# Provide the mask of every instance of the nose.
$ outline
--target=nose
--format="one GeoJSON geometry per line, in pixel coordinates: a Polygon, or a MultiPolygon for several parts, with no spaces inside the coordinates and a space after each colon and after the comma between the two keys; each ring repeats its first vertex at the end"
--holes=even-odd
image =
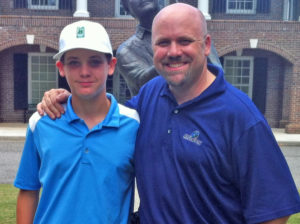
{"type": "Polygon", "coordinates": [[[89,71],[89,67],[88,63],[82,63],[81,68],[81,75],[84,76],[88,76],[90,74],[89,71]]]}
{"type": "Polygon", "coordinates": [[[181,48],[176,42],[172,42],[169,47],[168,52],[168,56],[171,57],[176,57],[180,56],[182,52],[181,53],[181,48]]]}

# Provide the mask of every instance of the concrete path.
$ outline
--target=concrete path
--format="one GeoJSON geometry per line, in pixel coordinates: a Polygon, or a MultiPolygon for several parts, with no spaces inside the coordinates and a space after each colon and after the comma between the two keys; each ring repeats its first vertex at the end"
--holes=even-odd
{"type": "MultiPolygon", "coordinates": [[[[27,124],[25,123],[0,123],[0,139],[5,139],[10,138],[8,139],[20,138],[24,138],[25,140],[27,124]]],[[[300,146],[300,134],[288,134],[284,132],[284,129],[272,129],[275,137],[280,146],[300,146]]]]}

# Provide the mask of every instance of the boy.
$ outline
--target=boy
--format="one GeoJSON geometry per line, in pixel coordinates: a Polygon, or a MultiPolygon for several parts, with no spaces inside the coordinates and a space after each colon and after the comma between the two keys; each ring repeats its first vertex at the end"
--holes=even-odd
{"type": "Polygon", "coordinates": [[[116,60],[113,56],[111,44],[108,35],[103,26],[97,23],[88,21],[78,21],[67,26],[61,31],[59,46],[59,53],[54,56],[61,76],[66,78],[72,94],[69,98],[66,106],[66,112],[60,119],[53,121],[47,115],[41,116],[36,113],[30,118],[25,145],[18,173],[14,185],[20,189],[17,204],[17,223],[127,223],[129,218],[132,196],[134,172],[133,161],[134,147],[139,121],[138,112],[118,104],[113,96],[105,92],[107,75],[112,75],[114,71],[116,60]],[[39,201],[39,191],[43,189],[39,201]]]}

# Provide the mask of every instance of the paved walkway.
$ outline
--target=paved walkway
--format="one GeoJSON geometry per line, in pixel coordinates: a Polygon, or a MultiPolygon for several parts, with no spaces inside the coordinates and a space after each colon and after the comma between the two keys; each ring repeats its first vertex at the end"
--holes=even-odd
{"type": "Polygon", "coordinates": [[[0,139],[25,139],[26,133],[26,129],[28,124],[26,123],[0,123],[0,139]]]}
{"type": "MultiPolygon", "coordinates": [[[[0,123],[0,139],[25,139],[26,133],[27,124],[21,123],[0,123]]],[[[288,134],[284,132],[284,129],[272,129],[276,139],[278,142],[280,146],[300,146],[300,134],[288,134]]]]}
{"type": "Polygon", "coordinates": [[[300,134],[289,134],[285,133],[284,129],[272,129],[275,137],[280,146],[300,146],[300,134]]]}

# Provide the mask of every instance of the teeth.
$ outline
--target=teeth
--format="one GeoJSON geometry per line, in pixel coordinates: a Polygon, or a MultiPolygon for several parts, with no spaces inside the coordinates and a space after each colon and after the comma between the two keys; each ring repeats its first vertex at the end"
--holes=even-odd
{"type": "Polygon", "coordinates": [[[178,63],[176,64],[169,64],[169,67],[175,68],[179,67],[183,65],[183,63],[178,63]]]}

